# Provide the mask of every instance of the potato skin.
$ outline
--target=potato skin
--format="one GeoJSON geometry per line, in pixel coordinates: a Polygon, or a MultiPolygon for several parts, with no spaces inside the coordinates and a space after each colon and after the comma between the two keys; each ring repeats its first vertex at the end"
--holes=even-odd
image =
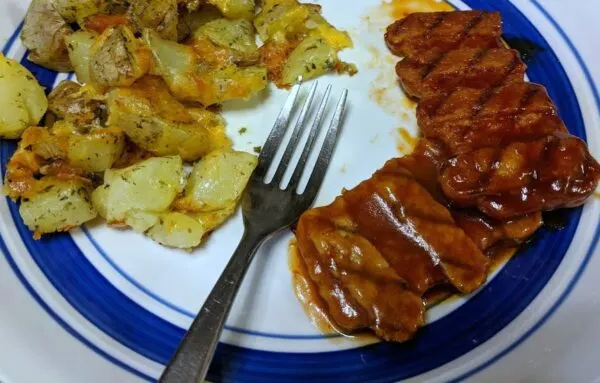
{"type": "Polygon", "coordinates": [[[47,68],[61,72],[68,72],[73,70],[68,54],[65,42],[65,38],[71,34],[73,30],[61,16],[54,6],[52,0],[32,0],[29,6],[24,22],[21,34],[21,39],[24,45],[29,51],[28,59],[33,62],[47,68]]]}
{"type": "Polygon", "coordinates": [[[125,87],[130,86],[137,80],[147,73],[150,69],[152,59],[150,51],[136,39],[129,26],[119,25],[107,29],[99,36],[94,41],[90,49],[89,66],[89,79],[91,83],[97,86],[116,87],[125,87]]]}
{"type": "Polygon", "coordinates": [[[82,28],[86,19],[90,16],[103,13],[108,9],[113,1],[111,0],[51,0],[56,10],[67,23],[78,23],[82,28]]]}
{"type": "Polygon", "coordinates": [[[177,41],[178,37],[178,24],[179,20],[178,9],[176,0],[136,0],[131,2],[128,11],[128,16],[137,32],[141,32],[146,29],[150,29],[156,31],[160,37],[169,40],[177,41]]]}
{"type": "Polygon", "coordinates": [[[101,126],[105,121],[106,105],[101,95],[97,94],[94,88],[90,86],[84,86],[72,81],[64,80],[53,89],[48,96],[48,109],[58,120],[65,120],[73,124],[79,130],[86,130],[90,125],[97,126],[101,126]]]}
{"type": "Polygon", "coordinates": [[[0,52],[0,104],[2,111],[0,115],[0,138],[13,139],[19,138],[26,128],[33,125],[37,125],[45,113],[48,107],[48,102],[44,91],[35,78],[29,71],[17,62],[11,59],[5,58],[0,52]]]}

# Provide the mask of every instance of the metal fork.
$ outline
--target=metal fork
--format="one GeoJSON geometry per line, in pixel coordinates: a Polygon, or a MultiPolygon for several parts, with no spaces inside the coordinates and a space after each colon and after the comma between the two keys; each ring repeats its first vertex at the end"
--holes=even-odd
{"type": "Polygon", "coordinates": [[[322,124],[331,90],[331,84],[326,90],[319,106],[305,145],[287,186],[282,188],[281,183],[305,128],[310,109],[317,89],[317,81],[312,85],[286,148],[272,180],[267,183],[265,179],[268,171],[282,142],[294,110],[301,83],[300,78],[298,83],[293,87],[260,154],[257,167],[251,177],[247,188],[242,199],[242,206],[244,222],[244,233],[242,239],[226,267],[182,341],[159,381],[163,383],[174,383],[203,382],[206,375],[228,314],[243,278],[259,246],[271,235],[293,224],[312,204],[321,185],[331,158],[342,122],[348,90],[344,90],[339,100],[314,168],[304,190],[299,190],[300,182],[322,124]]]}

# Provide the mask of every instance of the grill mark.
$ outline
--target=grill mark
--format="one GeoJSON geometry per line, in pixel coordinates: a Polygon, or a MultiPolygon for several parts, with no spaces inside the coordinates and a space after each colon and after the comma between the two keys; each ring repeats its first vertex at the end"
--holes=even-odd
{"type": "Polygon", "coordinates": [[[422,36],[422,39],[428,39],[430,38],[433,31],[443,22],[446,17],[446,13],[442,12],[438,16],[436,20],[431,24],[429,28],[425,30],[422,36]]]}
{"type": "Polygon", "coordinates": [[[512,116],[512,126],[513,131],[515,130],[519,117],[521,117],[526,110],[525,110],[527,106],[531,101],[538,90],[537,88],[530,88],[522,95],[519,101],[517,112],[512,116]]]}
{"type": "MultiPolygon", "coordinates": [[[[492,97],[496,92],[497,89],[503,86],[503,84],[506,79],[516,68],[520,60],[521,61],[519,57],[515,56],[508,70],[501,79],[497,81],[490,87],[486,89],[481,96],[475,109],[471,116],[472,119],[477,116],[484,109],[486,104],[490,101],[492,97]]],[[[519,104],[519,109],[523,108],[522,101],[519,104]]],[[[514,123],[516,124],[516,115],[514,118],[514,123]]]]}
{"type": "Polygon", "coordinates": [[[541,89],[536,87],[532,87],[528,89],[528,90],[523,96],[520,102],[518,107],[519,109],[519,115],[520,117],[530,103],[535,95],[542,91],[541,90],[541,89]]]}
{"type": "MultiPolygon", "coordinates": [[[[440,97],[436,105],[435,105],[430,113],[428,113],[429,118],[433,118],[437,117],[439,109],[443,106],[450,100],[450,96],[455,92],[457,88],[449,92],[443,94],[443,97],[440,97]]],[[[467,71],[473,68],[473,66],[480,62],[490,49],[481,49],[472,57],[467,66],[467,71]]],[[[476,104],[475,109],[479,106],[476,104]]],[[[489,88],[484,91],[489,91],[489,88]]],[[[473,115],[470,116],[473,117],[473,115]]]]}
{"type": "MultiPolygon", "coordinates": [[[[465,25],[458,40],[455,42],[451,48],[445,51],[440,53],[432,62],[427,65],[427,67],[422,76],[422,80],[431,73],[439,63],[447,54],[450,51],[456,49],[469,34],[472,29],[476,26],[483,20],[484,14],[483,12],[480,12],[475,16],[467,23],[465,25]]],[[[430,29],[432,30],[440,24],[436,24],[434,28],[430,29]]]]}
{"type": "Polygon", "coordinates": [[[477,101],[473,110],[470,117],[472,119],[476,117],[481,111],[485,109],[485,107],[491,99],[493,95],[496,88],[491,87],[485,89],[482,94],[477,101]]]}
{"type": "Polygon", "coordinates": [[[502,78],[491,86],[495,88],[501,86],[502,84],[506,79],[517,67],[519,63],[523,63],[519,55],[514,55],[513,60],[510,65],[508,70],[506,72],[502,78]]]}

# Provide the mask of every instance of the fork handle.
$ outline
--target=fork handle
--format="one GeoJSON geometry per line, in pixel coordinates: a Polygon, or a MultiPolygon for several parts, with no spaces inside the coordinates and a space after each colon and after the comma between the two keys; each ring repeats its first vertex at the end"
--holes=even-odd
{"type": "Polygon", "coordinates": [[[183,339],[173,357],[160,378],[158,383],[196,383],[204,381],[226,320],[243,278],[258,248],[266,237],[246,230],[236,250],[227,265],[183,339]]]}

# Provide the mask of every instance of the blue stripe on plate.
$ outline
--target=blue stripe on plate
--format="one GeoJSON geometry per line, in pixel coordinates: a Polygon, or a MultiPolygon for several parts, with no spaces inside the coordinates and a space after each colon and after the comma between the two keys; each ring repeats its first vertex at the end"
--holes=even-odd
{"type": "MultiPolygon", "coordinates": [[[[536,237],[536,242],[508,263],[498,276],[458,310],[422,330],[415,341],[403,344],[380,344],[352,350],[316,354],[279,353],[251,350],[220,344],[209,377],[214,380],[259,382],[304,381],[392,381],[413,376],[439,366],[465,353],[491,337],[513,320],[541,290],[561,262],[579,221],[581,210],[577,209],[571,212],[568,227],[556,234],[542,229],[536,237]]],[[[154,360],[166,362],[184,331],[148,312],[117,290],[89,264],[68,235],[57,235],[35,242],[18,217],[17,206],[10,202],[10,209],[23,241],[41,270],[72,305],[94,324],[124,344],[154,360]]],[[[527,38],[546,48],[530,65],[528,75],[534,81],[546,84],[570,130],[581,137],[585,136],[580,110],[570,83],[555,55],[542,37],[517,9],[505,0],[500,0],[491,4],[479,1],[466,1],[472,8],[484,8],[491,5],[502,12],[507,33],[527,38]]],[[[3,166],[14,148],[3,142],[1,155],[3,166]]],[[[598,240],[598,231],[586,260],[590,257],[598,240]]],[[[3,248],[12,268],[16,268],[10,254],[3,248]]],[[[52,315],[50,308],[43,306],[52,315]]]]}
{"type": "Polygon", "coordinates": [[[14,31],[6,42],[6,44],[2,50],[3,55],[7,55],[10,49],[19,35],[23,25],[22,21],[18,26],[16,30],[14,31]]]}
{"type": "MultiPolygon", "coordinates": [[[[196,315],[172,303],[153,292],[122,269],[106,252],[91,234],[87,228],[83,226],[82,231],[98,252],[116,272],[146,295],[164,306],[178,313],[186,316],[193,319],[196,315]]],[[[343,335],[338,334],[322,334],[308,335],[286,334],[281,334],[266,332],[250,330],[228,325],[224,325],[227,330],[242,334],[275,339],[298,340],[309,340],[331,338],[338,338],[343,335]]]]}
{"type": "Polygon", "coordinates": [[[93,351],[106,359],[110,362],[139,377],[148,381],[154,381],[155,379],[142,373],[108,354],[85,338],[74,329],[49,307],[30,284],[21,272],[10,255],[7,246],[0,235],[0,251],[6,255],[7,262],[19,280],[34,299],[53,320],[71,335],[93,351]]]}

